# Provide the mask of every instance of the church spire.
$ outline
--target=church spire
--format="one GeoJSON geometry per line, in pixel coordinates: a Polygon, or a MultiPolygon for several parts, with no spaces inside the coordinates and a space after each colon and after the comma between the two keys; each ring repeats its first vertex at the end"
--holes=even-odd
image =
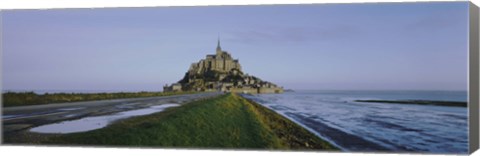
{"type": "Polygon", "coordinates": [[[220,41],[220,37],[218,37],[217,47],[217,51],[221,51],[220,41]]]}
{"type": "Polygon", "coordinates": [[[217,55],[221,55],[222,52],[220,44],[220,37],[218,37],[217,45],[216,52],[217,55]]]}

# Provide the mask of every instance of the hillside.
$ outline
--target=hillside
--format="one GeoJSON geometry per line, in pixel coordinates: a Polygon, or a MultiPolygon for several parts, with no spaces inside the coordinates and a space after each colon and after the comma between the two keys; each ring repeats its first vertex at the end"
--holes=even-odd
{"type": "Polygon", "coordinates": [[[186,72],[184,77],[176,83],[164,86],[164,91],[170,92],[187,91],[218,91],[227,92],[250,93],[254,94],[261,93],[283,93],[283,88],[275,84],[261,79],[252,75],[244,74],[244,73],[238,59],[234,59],[228,51],[223,51],[220,45],[220,41],[219,39],[215,55],[208,55],[203,59],[196,63],[192,63],[188,71],[186,72]]]}

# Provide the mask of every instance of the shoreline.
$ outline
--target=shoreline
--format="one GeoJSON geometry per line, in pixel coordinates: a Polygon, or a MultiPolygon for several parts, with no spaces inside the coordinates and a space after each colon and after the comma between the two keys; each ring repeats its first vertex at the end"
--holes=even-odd
{"type": "Polygon", "coordinates": [[[342,147],[335,142],[331,139],[326,137],[315,131],[311,128],[303,124],[302,123],[295,120],[291,117],[281,113],[277,112],[276,111],[265,106],[253,100],[242,96],[242,98],[243,98],[252,103],[254,103],[264,108],[265,109],[267,109],[279,115],[280,115],[285,118],[299,126],[300,126],[316,136],[326,141],[334,146],[339,149],[344,150],[342,151],[347,151],[347,149],[342,147]]]}
{"type": "Polygon", "coordinates": [[[365,93],[353,95],[350,93],[337,93],[328,95],[320,93],[299,92],[294,94],[274,95],[251,95],[245,94],[244,97],[250,99],[259,103],[298,123],[312,132],[325,139],[333,142],[348,151],[367,152],[409,152],[422,153],[426,152],[439,153],[461,153],[465,152],[465,144],[466,136],[461,125],[466,125],[467,116],[465,107],[447,107],[412,105],[362,103],[353,101],[359,99],[373,99],[392,98],[404,99],[431,98],[436,99],[435,96],[428,97],[399,95],[400,96],[388,96],[384,94],[378,95],[365,93]],[[415,137],[415,142],[409,139],[415,137]],[[449,146],[444,148],[438,146],[449,146]]]}
{"type": "Polygon", "coordinates": [[[166,96],[124,99],[104,100],[79,102],[63,103],[49,104],[26,106],[11,107],[3,108],[2,113],[3,131],[8,133],[48,124],[52,124],[58,122],[74,120],[89,117],[113,114],[125,111],[134,110],[144,108],[152,105],[156,105],[168,103],[177,103],[182,104],[205,98],[216,96],[222,93],[198,93],[196,94],[189,94],[166,96]]]}
{"type": "MultiPolygon", "coordinates": [[[[379,152],[377,151],[384,152],[389,151],[388,147],[384,147],[375,143],[371,141],[342,131],[334,128],[322,123],[314,122],[310,119],[297,114],[289,113],[283,114],[271,109],[266,106],[258,104],[265,108],[270,110],[286,118],[305,129],[314,134],[322,139],[327,141],[331,144],[344,151],[348,151],[352,150],[358,152],[379,152]],[[331,136],[339,136],[339,135],[348,137],[345,139],[340,139],[335,141],[331,136]],[[350,142],[355,142],[359,144],[363,145],[362,148],[351,146],[350,142]],[[321,131],[324,135],[320,134],[321,131]],[[305,122],[303,123],[299,121],[305,122]]],[[[253,102],[258,103],[253,100],[243,97],[249,101],[253,102]]],[[[338,139],[343,137],[334,137],[338,139]]]]}
{"type": "Polygon", "coordinates": [[[104,128],[86,132],[66,134],[41,134],[24,131],[11,135],[4,135],[4,144],[11,144],[61,145],[79,145],[122,146],[127,145],[131,146],[167,148],[169,147],[180,148],[208,148],[255,149],[306,150],[304,149],[317,150],[338,150],[337,148],[299,125],[275,112],[256,103],[249,102],[248,99],[242,97],[235,94],[226,94],[187,103],[179,107],[169,108],[162,112],[149,115],[129,118],[124,120],[118,121],[104,128]]]}
{"type": "Polygon", "coordinates": [[[107,100],[114,100],[131,99],[140,98],[157,97],[177,95],[204,93],[205,92],[113,92],[91,93],[53,93],[39,94],[32,91],[27,92],[2,92],[2,97],[3,99],[2,104],[3,108],[44,105],[61,104],[76,102],[93,102],[107,100]]]}
{"type": "Polygon", "coordinates": [[[444,101],[426,100],[354,100],[354,102],[359,102],[374,103],[393,104],[404,104],[421,105],[440,106],[460,107],[467,107],[468,103],[467,102],[455,101],[444,101]]]}

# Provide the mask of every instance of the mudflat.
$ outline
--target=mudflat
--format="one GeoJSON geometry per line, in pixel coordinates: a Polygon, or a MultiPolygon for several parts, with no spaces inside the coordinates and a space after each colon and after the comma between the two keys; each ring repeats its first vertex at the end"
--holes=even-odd
{"type": "Polygon", "coordinates": [[[78,119],[87,117],[104,115],[133,110],[145,108],[158,105],[175,103],[181,105],[190,102],[198,100],[217,96],[224,94],[219,92],[208,92],[204,93],[188,94],[156,97],[137,98],[106,100],[79,102],[49,104],[26,106],[12,107],[3,108],[2,120],[3,122],[3,132],[6,137],[11,133],[15,133],[21,131],[25,131],[31,128],[46,124],[57,123],[63,121],[78,119]]]}
{"type": "MultiPolygon", "coordinates": [[[[10,135],[5,135],[4,143],[9,144],[64,145],[101,146],[114,146],[172,148],[221,148],[244,149],[271,149],[294,150],[322,150],[335,151],[340,150],[331,144],[293,122],[269,109],[235,94],[210,93],[195,96],[200,100],[193,100],[175,107],[169,108],[164,111],[147,115],[134,117],[114,122],[110,125],[103,128],[88,131],[62,134],[56,133],[50,134],[30,132],[28,129],[10,132],[10,135]]],[[[150,99],[139,101],[144,103],[155,102],[150,99]]],[[[129,106],[120,104],[113,107],[129,106]]],[[[158,106],[168,106],[169,104],[159,104],[158,106]]],[[[138,101],[128,101],[132,103],[138,103],[138,101]]],[[[174,101],[165,100],[170,103],[174,101]]]]}

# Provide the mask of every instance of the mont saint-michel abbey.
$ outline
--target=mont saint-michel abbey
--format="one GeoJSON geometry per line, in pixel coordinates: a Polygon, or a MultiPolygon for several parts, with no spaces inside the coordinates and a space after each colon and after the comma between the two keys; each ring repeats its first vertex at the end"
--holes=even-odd
{"type": "Polygon", "coordinates": [[[220,41],[219,39],[218,41],[215,55],[207,55],[205,59],[203,59],[196,63],[192,63],[188,71],[182,79],[176,83],[164,86],[164,92],[187,91],[219,91],[226,92],[249,93],[253,94],[264,93],[282,93],[284,89],[270,82],[264,81],[252,75],[244,74],[238,59],[233,59],[231,55],[226,51],[221,50],[220,41]]]}

